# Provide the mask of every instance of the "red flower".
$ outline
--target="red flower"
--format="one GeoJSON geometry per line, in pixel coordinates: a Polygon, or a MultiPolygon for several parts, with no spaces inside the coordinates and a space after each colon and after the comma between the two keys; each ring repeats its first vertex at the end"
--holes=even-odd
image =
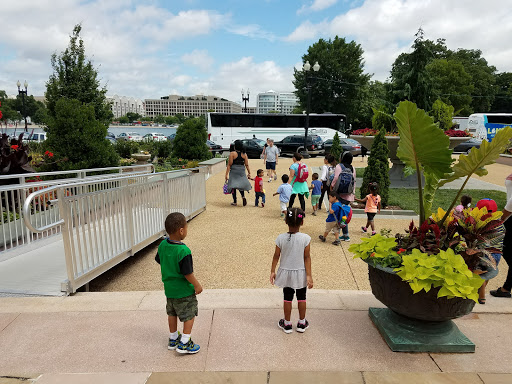
{"type": "Polygon", "coordinates": [[[12,149],[15,151],[18,150],[19,146],[17,145],[12,145],[11,148],[12,149]]]}
{"type": "Polygon", "coordinates": [[[49,153],[49,151],[45,151],[45,153],[43,154],[48,155],[49,153]]]}
{"type": "Polygon", "coordinates": [[[397,250],[397,254],[402,254],[400,253],[406,252],[406,249],[400,248],[398,252],[397,250]]]}
{"type": "Polygon", "coordinates": [[[375,256],[375,252],[374,252],[370,254],[370,257],[374,257],[375,256]]]}
{"type": "Polygon", "coordinates": [[[51,152],[49,152],[48,155],[48,157],[52,157],[55,155],[51,152]]]}

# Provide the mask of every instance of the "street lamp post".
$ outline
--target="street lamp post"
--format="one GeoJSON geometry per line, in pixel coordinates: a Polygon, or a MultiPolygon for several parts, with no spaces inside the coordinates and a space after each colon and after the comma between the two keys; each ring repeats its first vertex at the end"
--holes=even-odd
{"type": "Polygon", "coordinates": [[[28,132],[28,127],[26,114],[25,105],[25,96],[29,95],[27,93],[28,84],[26,80],[25,80],[24,84],[25,90],[20,89],[21,84],[19,80],[17,82],[18,91],[19,95],[22,95],[23,116],[24,117],[25,127],[25,132],[28,132]]]}
{"type": "MultiPolygon", "coordinates": [[[[305,73],[306,78],[307,98],[306,114],[305,127],[304,147],[303,156],[305,158],[309,158],[310,156],[308,152],[307,145],[307,140],[309,125],[310,104],[311,102],[311,90],[312,80],[315,78],[308,75],[311,68],[309,61],[305,61],[307,62],[303,65],[303,69],[305,73]]],[[[317,61],[313,66],[314,72],[319,72],[320,66],[317,61]]]]}
{"type": "Polygon", "coordinates": [[[241,92],[242,94],[242,100],[244,103],[245,104],[244,108],[244,112],[247,113],[247,103],[249,100],[249,89],[247,89],[247,95],[246,98],[244,92],[243,88],[241,92]]]}

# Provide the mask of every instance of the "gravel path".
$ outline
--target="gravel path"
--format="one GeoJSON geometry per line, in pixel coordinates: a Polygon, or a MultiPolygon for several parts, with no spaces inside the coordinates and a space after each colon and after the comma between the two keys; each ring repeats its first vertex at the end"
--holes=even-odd
{"type": "MultiPolygon", "coordinates": [[[[231,196],[221,194],[224,181],[224,172],[210,178],[206,183],[207,203],[207,210],[189,222],[188,235],[184,242],[192,249],[195,274],[205,289],[224,288],[270,288],[269,278],[270,268],[277,235],[288,230],[280,216],[279,199],[271,196],[282,182],[278,180],[265,185],[267,202],[264,208],[254,206],[254,192],[249,193],[247,206],[231,206],[231,196]]],[[[366,222],[366,218],[353,218],[350,224],[351,242],[336,247],[329,242],[323,243],[317,238],[323,231],[327,214],[323,211],[316,216],[310,215],[312,209],[310,200],[306,200],[308,216],[301,230],[312,237],[311,247],[312,267],[315,288],[326,289],[370,290],[366,264],[359,260],[353,260],[348,250],[350,243],[359,241],[362,235],[360,228],[366,222]]],[[[159,266],[154,260],[159,240],[90,283],[90,291],[130,291],[163,290],[159,266]]],[[[488,167],[489,175],[481,179],[501,185],[504,179],[510,172],[510,167],[498,164],[488,167]]],[[[376,217],[377,229],[384,228],[400,231],[408,227],[409,221],[402,219],[386,219],[384,215],[376,217]]],[[[503,283],[506,272],[506,263],[501,263],[500,275],[489,283],[488,289],[493,289],[503,283]]],[[[281,158],[277,168],[278,175],[285,173],[292,162],[291,158],[281,158]]],[[[263,160],[250,160],[250,170],[254,176],[258,168],[263,168],[263,160]]],[[[309,168],[323,165],[322,157],[307,160],[309,168]]],[[[367,164],[356,157],[353,164],[358,168],[367,164]]]]}

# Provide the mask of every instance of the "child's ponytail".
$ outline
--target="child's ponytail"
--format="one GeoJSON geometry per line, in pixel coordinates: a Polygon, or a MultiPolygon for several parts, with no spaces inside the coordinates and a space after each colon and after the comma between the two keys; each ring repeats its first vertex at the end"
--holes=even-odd
{"type": "MultiPolygon", "coordinates": [[[[298,208],[288,208],[286,214],[285,222],[289,227],[293,227],[295,228],[299,227],[303,224],[304,216],[304,212],[302,209],[298,208]]],[[[291,232],[290,235],[289,240],[291,237],[291,232]]]]}

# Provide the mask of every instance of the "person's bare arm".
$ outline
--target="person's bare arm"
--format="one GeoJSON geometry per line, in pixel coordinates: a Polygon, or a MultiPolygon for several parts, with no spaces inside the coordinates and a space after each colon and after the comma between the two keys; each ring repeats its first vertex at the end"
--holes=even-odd
{"type": "Polygon", "coordinates": [[[309,289],[313,288],[313,282],[311,266],[310,248],[310,244],[308,244],[304,250],[304,261],[307,278],[307,286],[309,289]]]}
{"type": "Polygon", "coordinates": [[[292,169],[290,169],[290,172],[288,184],[291,184],[293,178],[295,174],[295,171],[292,169]]]}
{"type": "Polygon", "coordinates": [[[354,200],[360,203],[365,203],[367,201],[367,197],[366,195],[364,199],[359,199],[354,197],[354,200]]]}
{"type": "Polygon", "coordinates": [[[250,177],[251,173],[249,167],[248,156],[245,154],[242,155],[244,159],[244,163],[247,170],[248,176],[248,178],[252,178],[250,177]]]}
{"type": "Polygon", "coordinates": [[[231,152],[229,156],[227,168],[226,167],[225,179],[227,182],[229,173],[231,167],[233,163],[233,152],[231,152]]]}
{"type": "Polygon", "coordinates": [[[509,211],[505,209],[502,210],[503,214],[501,218],[504,221],[508,219],[512,214],[512,212],[509,211]]]}
{"type": "Polygon", "coordinates": [[[202,286],[201,285],[195,277],[193,273],[189,274],[184,276],[190,284],[191,283],[194,287],[196,296],[197,295],[200,294],[203,290],[202,286]]]}
{"type": "Polygon", "coordinates": [[[280,257],[280,248],[276,245],[274,254],[272,262],[270,277],[270,282],[273,286],[274,284],[276,275],[275,271],[280,257]]]}

